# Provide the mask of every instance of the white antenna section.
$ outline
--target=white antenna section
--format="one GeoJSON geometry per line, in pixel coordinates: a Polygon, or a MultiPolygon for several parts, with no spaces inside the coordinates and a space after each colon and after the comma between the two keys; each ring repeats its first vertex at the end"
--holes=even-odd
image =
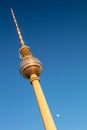
{"type": "Polygon", "coordinates": [[[17,21],[14,14],[12,7],[11,9],[11,13],[16,27],[17,31],[20,41],[20,42],[23,47],[25,45],[21,34],[20,30],[18,26],[17,21]]]}

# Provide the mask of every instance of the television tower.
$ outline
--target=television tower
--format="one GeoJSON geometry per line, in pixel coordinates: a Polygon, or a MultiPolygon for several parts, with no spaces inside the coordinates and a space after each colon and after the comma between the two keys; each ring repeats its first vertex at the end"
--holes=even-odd
{"type": "Polygon", "coordinates": [[[17,31],[20,41],[21,45],[21,49],[20,47],[19,52],[21,56],[20,71],[23,76],[24,77],[28,79],[30,79],[30,81],[33,87],[36,97],[40,111],[43,122],[45,129],[46,130],[56,130],[56,127],[51,114],[47,103],[45,97],[41,88],[39,76],[42,70],[42,66],[40,61],[36,58],[34,57],[30,51],[30,47],[26,46],[24,42],[19,28],[14,14],[13,10],[11,9],[12,16],[15,24],[16,26],[17,31]]]}

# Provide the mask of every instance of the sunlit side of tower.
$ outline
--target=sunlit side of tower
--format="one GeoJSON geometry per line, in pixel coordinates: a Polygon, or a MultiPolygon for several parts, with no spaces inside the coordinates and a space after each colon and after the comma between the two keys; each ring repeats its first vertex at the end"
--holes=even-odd
{"type": "Polygon", "coordinates": [[[15,23],[19,38],[20,39],[21,47],[19,50],[19,52],[21,56],[20,71],[23,76],[28,79],[30,79],[30,81],[33,87],[36,97],[40,111],[44,126],[46,130],[56,130],[56,127],[51,114],[47,103],[45,97],[41,88],[39,76],[42,70],[42,66],[40,61],[32,55],[32,54],[29,47],[25,45],[24,41],[23,41],[21,33],[16,20],[13,10],[11,8],[12,17],[13,15],[14,23],[15,23]]]}

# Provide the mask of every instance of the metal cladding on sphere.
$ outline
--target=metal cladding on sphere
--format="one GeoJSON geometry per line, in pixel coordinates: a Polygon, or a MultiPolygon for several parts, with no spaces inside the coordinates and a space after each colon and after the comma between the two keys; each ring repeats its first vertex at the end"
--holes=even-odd
{"type": "Polygon", "coordinates": [[[19,52],[21,56],[21,60],[22,58],[20,65],[20,71],[21,73],[24,77],[29,79],[32,74],[37,74],[35,75],[39,76],[42,70],[42,66],[40,61],[31,54],[30,49],[28,46],[25,45],[21,47],[19,51],[19,52]]]}
{"type": "Polygon", "coordinates": [[[29,79],[31,74],[37,74],[35,75],[39,76],[42,70],[42,66],[41,63],[37,58],[33,57],[27,57],[23,59],[22,60],[20,64],[20,71],[21,73],[24,77],[29,79]]]}

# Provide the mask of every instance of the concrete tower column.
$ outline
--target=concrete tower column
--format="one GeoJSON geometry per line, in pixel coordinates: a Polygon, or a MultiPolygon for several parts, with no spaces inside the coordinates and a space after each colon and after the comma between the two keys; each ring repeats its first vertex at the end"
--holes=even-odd
{"type": "Polygon", "coordinates": [[[39,79],[37,75],[36,74],[32,74],[30,77],[30,80],[34,89],[34,90],[38,104],[41,114],[45,129],[48,130],[56,130],[56,127],[53,120],[48,106],[44,95],[40,85],[39,79]]]}

